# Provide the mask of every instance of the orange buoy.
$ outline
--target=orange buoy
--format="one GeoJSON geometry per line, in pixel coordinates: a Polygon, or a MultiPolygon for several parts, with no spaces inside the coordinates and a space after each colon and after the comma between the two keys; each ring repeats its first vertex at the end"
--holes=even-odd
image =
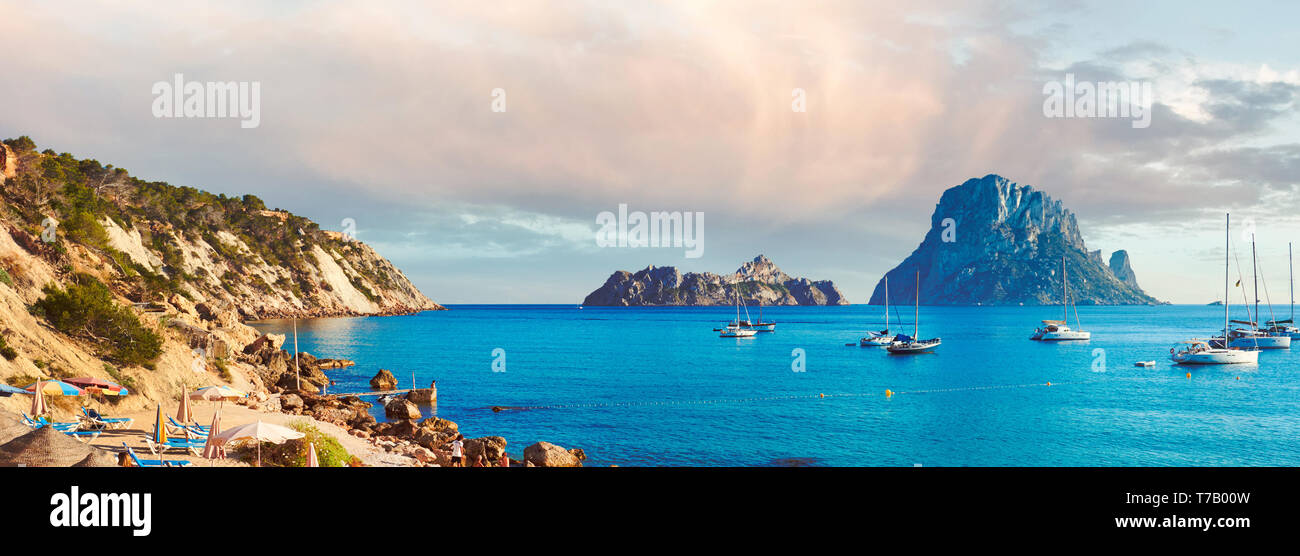
{"type": "Polygon", "coordinates": [[[1186,372],[1186,376],[1189,380],[1191,377],[1190,372],[1188,372],[1187,374],[1186,372]]]}
{"type": "Polygon", "coordinates": [[[892,390],[887,389],[886,392],[886,396],[887,398],[892,397],[893,393],[892,390]]]}
{"type": "Polygon", "coordinates": [[[825,398],[825,394],[823,393],[821,393],[819,394],[821,398],[825,398]]]}
{"type": "Polygon", "coordinates": [[[1046,383],[1046,386],[1050,386],[1053,384],[1050,381],[1046,383]]]}

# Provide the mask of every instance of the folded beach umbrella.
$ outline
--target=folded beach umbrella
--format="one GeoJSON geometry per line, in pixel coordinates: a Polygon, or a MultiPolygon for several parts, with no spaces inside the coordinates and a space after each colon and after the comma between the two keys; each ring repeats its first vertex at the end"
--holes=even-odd
{"type": "Polygon", "coordinates": [[[30,411],[32,417],[36,417],[42,415],[48,411],[44,397],[43,389],[39,387],[40,382],[37,382],[38,387],[31,390],[30,392],[34,394],[30,411]]]}
{"type": "Polygon", "coordinates": [[[183,394],[177,411],[176,418],[177,421],[182,424],[186,424],[193,420],[190,405],[190,397],[183,394]]]}
{"type": "Polygon", "coordinates": [[[58,380],[51,380],[47,381],[41,381],[29,385],[24,388],[29,392],[36,392],[38,387],[44,395],[51,396],[78,396],[84,394],[81,389],[69,383],[58,380]]]}
{"type": "Polygon", "coordinates": [[[163,420],[164,416],[159,403],[156,407],[156,413],[154,437],[155,442],[160,445],[165,444],[168,438],[165,424],[163,420]]]}
{"type": "Polygon", "coordinates": [[[219,434],[213,434],[208,437],[214,439],[222,445],[234,440],[245,439],[253,439],[257,444],[258,451],[257,462],[260,467],[261,455],[260,447],[262,442],[270,442],[276,444],[281,444],[287,440],[303,438],[305,434],[283,426],[259,421],[233,427],[219,434]]]}
{"type": "Polygon", "coordinates": [[[112,396],[123,396],[129,393],[128,389],[120,385],[107,380],[91,377],[81,377],[77,378],[66,379],[65,382],[81,388],[86,392],[112,396]]]}
{"type": "Polygon", "coordinates": [[[204,447],[203,456],[209,459],[225,459],[225,448],[215,438],[220,431],[220,411],[218,410],[214,415],[210,426],[208,439],[204,447]]]}
{"type": "Polygon", "coordinates": [[[306,467],[320,467],[318,458],[314,443],[309,443],[308,450],[307,463],[306,467]]]}

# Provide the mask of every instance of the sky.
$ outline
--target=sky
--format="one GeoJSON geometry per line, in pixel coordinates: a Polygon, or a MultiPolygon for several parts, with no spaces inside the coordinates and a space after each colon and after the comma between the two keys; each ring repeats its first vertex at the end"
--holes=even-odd
{"type": "Polygon", "coordinates": [[[615,271],[674,265],[682,270],[728,273],[761,252],[793,276],[833,280],[852,302],[865,302],[880,277],[918,246],[942,190],[991,172],[1044,191],[1075,212],[1089,249],[1129,251],[1139,282],[1150,295],[1176,303],[1204,303],[1222,297],[1223,213],[1255,231],[1266,278],[1274,292],[1286,291],[1288,242],[1300,238],[1296,191],[1300,165],[1300,34],[1293,31],[1300,5],[1286,2],[1189,3],[1185,2],[696,2],[191,2],[25,3],[0,1],[0,137],[31,136],[39,146],[124,167],[138,177],[230,194],[251,193],[335,230],[355,221],[356,235],[393,261],[428,296],[441,303],[578,303],[615,271]],[[260,122],[247,129],[235,118],[156,118],[154,85],[180,74],[188,81],[258,83],[260,122]],[[1134,127],[1132,118],[1049,118],[1044,114],[1045,84],[1064,82],[1068,73],[1079,81],[1151,84],[1150,126],[1134,127]],[[686,248],[600,247],[595,240],[598,214],[628,210],[703,213],[703,256],[688,259],[686,248]]]}

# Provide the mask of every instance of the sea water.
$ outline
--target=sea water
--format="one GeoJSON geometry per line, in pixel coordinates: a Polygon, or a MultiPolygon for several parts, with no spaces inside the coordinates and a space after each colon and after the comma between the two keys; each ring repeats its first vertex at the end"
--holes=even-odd
{"type": "MultiPolygon", "coordinates": [[[[736,315],[732,307],[661,307],[615,308],[544,305],[463,305],[407,316],[299,320],[299,348],[316,356],[355,360],[355,367],[325,371],[336,383],[331,392],[369,391],[368,381],[381,367],[392,371],[403,389],[437,380],[439,403],[423,412],[455,421],[467,437],[503,435],[513,456],[537,440],[585,450],[589,465],[743,466],[768,465],[897,466],[1300,466],[1300,355],[1288,350],[1263,352],[1258,366],[1180,367],[1169,362],[1169,350],[1177,341],[1211,335],[1223,325],[1221,306],[1080,307],[1079,316],[1092,341],[1051,344],[1028,340],[1041,319],[1061,319],[1060,307],[920,307],[920,338],[943,337],[934,354],[891,356],[883,349],[856,346],[865,331],[883,328],[883,310],[880,306],[765,307],[763,319],[778,322],[775,332],[744,339],[721,338],[713,330],[736,315]],[[492,406],[536,408],[493,412],[492,406]],[[1150,359],[1156,367],[1133,366],[1150,359]]],[[[892,330],[912,333],[912,307],[899,307],[890,317],[892,330]]],[[[290,321],[264,321],[254,325],[267,332],[291,333],[290,321]]]]}

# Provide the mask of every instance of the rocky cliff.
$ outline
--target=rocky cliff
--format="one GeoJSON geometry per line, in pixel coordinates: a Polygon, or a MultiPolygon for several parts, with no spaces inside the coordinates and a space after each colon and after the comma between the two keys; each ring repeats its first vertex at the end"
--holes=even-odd
{"type": "Polygon", "coordinates": [[[419,292],[401,271],[367,245],[338,232],[325,231],[310,220],[282,210],[268,210],[256,196],[229,197],[132,177],[125,170],[51,151],[37,152],[29,138],[6,141],[7,171],[13,171],[2,192],[8,208],[0,221],[21,245],[32,247],[60,267],[72,262],[70,246],[88,249],[90,258],[81,262],[86,268],[104,267],[106,278],[118,293],[135,302],[166,302],[179,295],[190,302],[218,309],[234,309],[242,319],[279,317],[395,314],[443,308],[419,292]]]}
{"type": "MultiPolygon", "coordinates": [[[[1088,251],[1080,234],[1075,215],[1044,193],[993,174],[971,180],[944,192],[932,216],[930,228],[919,247],[899,265],[887,273],[892,302],[899,303],[914,296],[916,271],[920,272],[920,298],[922,304],[951,305],[1059,304],[1061,300],[1061,262],[1065,257],[1072,300],[1082,304],[1154,304],[1159,302],[1138,288],[1126,251],[1116,251],[1106,265],[1099,251],[1088,251]]],[[[872,295],[871,304],[884,302],[883,278],[872,295]]]]}
{"type": "MultiPolygon", "coordinates": [[[[272,354],[243,352],[260,336],[244,320],[280,316],[324,316],[403,313],[442,308],[417,290],[396,267],[365,244],[319,228],[314,222],[281,210],[268,210],[255,196],[231,197],[131,177],[125,170],[47,150],[39,152],[28,138],[5,140],[3,182],[0,186],[0,365],[0,381],[19,387],[39,379],[93,377],[125,384],[135,394],[114,402],[127,408],[172,402],[180,391],[219,381],[247,391],[267,392],[292,356],[275,348],[272,354]]],[[[0,405],[19,410],[29,397],[0,398],[0,405]]]]}
{"type": "Polygon", "coordinates": [[[708,273],[682,273],[674,267],[648,267],[638,272],[618,271],[613,273],[604,284],[585,298],[582,304],[596,306],[689,305],[727,305],[735,303],[737,291],[747,304],[782,305],[845,305],[849,303],[831,281],[812,281],[806,278],[793,278],[785,273],[765,256],[760,255],[751,261],[745,263],[734,273],[727,275],[708,273]]]}

